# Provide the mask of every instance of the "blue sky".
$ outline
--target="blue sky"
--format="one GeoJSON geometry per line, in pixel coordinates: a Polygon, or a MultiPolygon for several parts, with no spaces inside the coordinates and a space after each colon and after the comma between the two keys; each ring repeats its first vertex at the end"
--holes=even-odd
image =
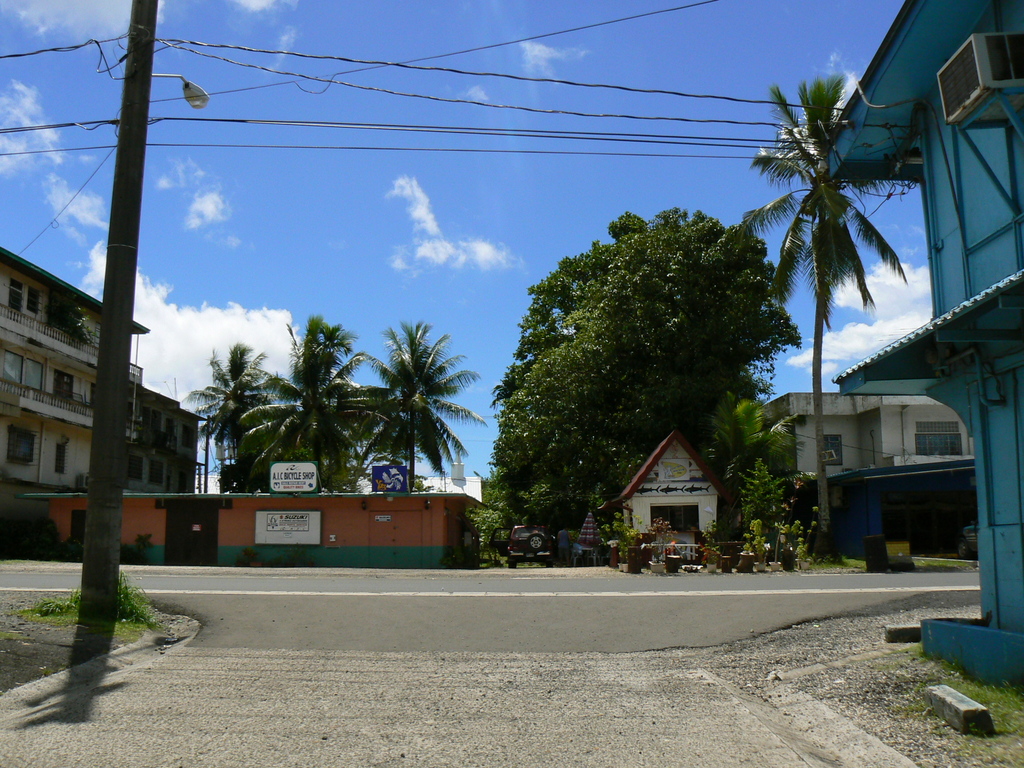
{"type": "MultiPolygon", "coordinates": [[[[359,348],[382,357],[381,331],[403,321],[432,323],[482,378],[460,401],[487,418],[487,426],[457,428],[469,451],[466,469],[486,476],[495,427],[490,393],[511,360],[531,285],[543,279],[562,258],[586,251],[594,240],[607,240],[606,225],[627,210],[648,218],[670,206],[704,211],[730,224],[778,194],[748,167],[757,146],[771,141],[770,114],[768,106],[389,67],[366,69],[350,62],[174,44],[160,46],[154,71],[185,76],[212,94],[206,110],[190,109],[175,79],[155,79],[149,137],[135,318],[152,329],[137,351],[148,386],[179,397],[208,383],[208,358],[241,340],[268,354],[271,370],[286,370],[289,322],[299,326],[314,312],[357,333],[359,348]],[[630,134],[619,141],[222,122],[227,120],[356,123],[377,125],[630,134]],[[724,146],[638,142],[636,133],[723,139],[724,146]],[[654,157],[573,153],[652,153],[654,157]],[[588,117],[548,111],[621,116],[588,117]],[[745,123],[685,122],[677,118],[745,123]]],[[[700,6],[422,62],[428,66],[762,100],[773,82],[794,95],[799,81],[835,71],[853,78],[862,74],[903,2],[899,0],[717,0],[700,6]]],[[[373,61],[406,61],[498,44],[673,7],[680,1],[386,0],[365,3],[294,0],[165,0],[157,37],[373,61]]],[[[90,292],[100,292],[113,161],[114,128],[104,125],[0,134],[0,244],[90,292]]],[[[0,59],[0,128],[114,120],[120,100],[119,41],[69,52],[0,59]]],[[[829,372],[839,371],[931,318],[920,198],[913,192],[881,204],[873,219],[904,260],[908,286],[871,269],[877,313],[863,314],[852,294],[843,298],[825,347],[829,372]]],[[[128,0],[0,0],[0,56],[117,37],[127,30],[128,0]]],[[[810,343],[778,359],[775,393],[810,389],[810,343]]],[[[805,337],[811,336],[811,301],[801,295],[789,306],[805,337]]]]}

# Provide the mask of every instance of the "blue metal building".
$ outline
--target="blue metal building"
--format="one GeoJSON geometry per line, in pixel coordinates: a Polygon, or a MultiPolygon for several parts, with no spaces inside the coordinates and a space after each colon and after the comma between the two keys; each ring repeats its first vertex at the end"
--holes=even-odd
{"type": "Polygon", "coordinates": [[[1024,0],[907,0],[843,114],[848,123],[839,138],[834,170],[837,176],[918,181],[922,188],[931,273],[934,321],[837,377],[843,394],[925,394],[956,409],[975,438],[982,603],[986,626],[932,620],[923,629],[925,651],[960,661],[973,674],[989,681],[1024,684],[1024,340],[1024,117],[1017,111],[1024,106],[1024,0]]]}

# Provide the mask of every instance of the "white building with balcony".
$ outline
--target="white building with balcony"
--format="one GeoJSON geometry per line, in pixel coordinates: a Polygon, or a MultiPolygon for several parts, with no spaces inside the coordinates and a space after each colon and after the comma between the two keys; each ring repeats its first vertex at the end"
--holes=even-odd
{"type": "MultiPolygon", "coordinates": [[[[79,490],[87,489],[100,323],[103,308],[101,302],[7,250],[0,248],[0,465],[0,519],[47,514],[44,505],[16,498],[21,493],[44,491],[79,490]]],[[[194,492],[198,417],[182,409],[176,401],[142,387],[142,369],[131,366],[131,422],[125,426],[129,437],[129,490],[146,492],[194,492]]],[[[135,323],[135,334],[148,333],[148,329],[135,323]]]]}

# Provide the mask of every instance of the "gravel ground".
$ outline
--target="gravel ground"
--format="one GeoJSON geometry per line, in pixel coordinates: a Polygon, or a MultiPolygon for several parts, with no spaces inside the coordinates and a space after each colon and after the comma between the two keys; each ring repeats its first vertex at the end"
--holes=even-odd
{"type": "MultiPolygon", "coordinates": [[[[752,695],[778,706],[786,691],[794,688],[820,701],[925,768],[979,766],[1024,766],[1024,744],[1005,736],[986,740],[957,734],[924,709],[920,689],[937,681],[942,673],[940,666],[913,653],[914,646],[885,644],[884,626],[916,623],[925,618],[960,616],[973,618],[978,613],[975,593],[931,593],[892,601],[880,609],[795,626],[745,640],[703,649],[679,648],[655,652],[680,669],[705,669],[752,695]]],[[[68,666],[75,635],[75,627],[57,628],[25,621],[14,613],[46,596],[42,593],[0,592],[0,692],[68,666]]],[[[161,614],[167,634],[183,634],[181,619],[161,614]]]]}

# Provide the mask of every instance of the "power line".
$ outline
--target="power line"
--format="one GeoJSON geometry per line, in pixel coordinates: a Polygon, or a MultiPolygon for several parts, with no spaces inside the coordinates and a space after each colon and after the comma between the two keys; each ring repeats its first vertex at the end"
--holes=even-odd
{"type": "MultiPolygon", "coordinates": [[[[420,66],[409,63],[359,59],[334,55],[309,54],[284,50],[262,49],[230,44],[219,44],[188,40],[160,40],[169,47],[199,55],[206,55],[185,46],[223,49],[280,56],[280,55],[315,60],[324,60],[373,65],[373,69],[386,67],[428,72],[437,72],[467,76],[499,78],[522,82],[554,84],[593,89],[606,89],[645,95],[662,95],[694,99],[719,100],[734,103],[758,105],[780,106],[770,99],[755,99],[722,95],[692,93],[666,89],[643,88],[614,84],[582,82],[555,78],[537,77],[485,71],[475,71],[444,67],[420,66]]],[[[250,65],[219,57],[213,57],[244,66],[250,65]]],[[[335,77],[352,72],[343,72],[331,76],[335,77]]],[[[791,107],[803,106],[796,104],[786,104],[791,107]]]]}
{"type": "Polygon", "coordinates": [[[94,44],[100,48],[101,57],[103,52],[100,46],[105,43],[110,43],[125,39],[128,35],[123,35],[118,37],[102,40],[90,39],[82,43],[76,45],[56,47],[36,50],[34,51],[0,55],[0,60],[26,57],[55,52],[62,53],[76,51],[94,44]]]}

